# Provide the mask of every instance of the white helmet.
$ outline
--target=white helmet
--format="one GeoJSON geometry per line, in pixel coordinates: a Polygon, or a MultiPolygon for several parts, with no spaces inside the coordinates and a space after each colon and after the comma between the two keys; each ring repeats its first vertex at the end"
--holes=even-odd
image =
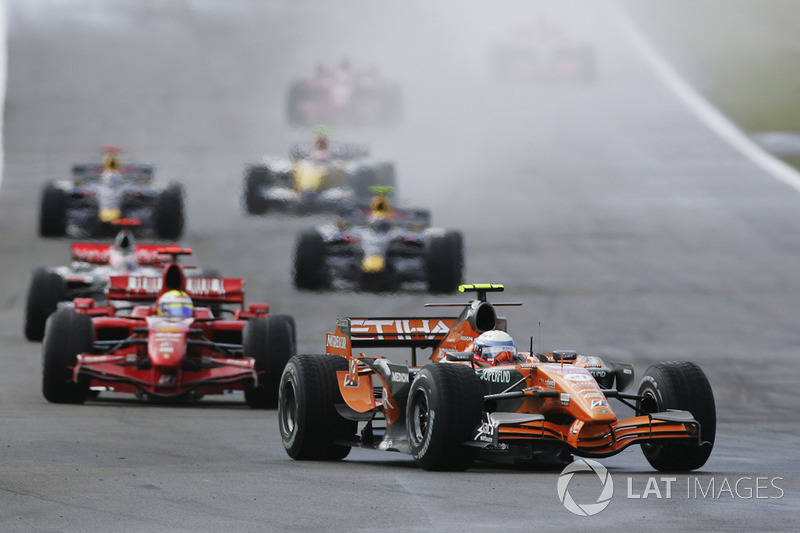
{"type": "Polygon", "coordinates": [[[516,359],[517,351],[512,337],[506,332],[499,330],[491,330],[483,333],[474,340],[473,347],[474,356],[476,361],[494,364],[502,362],[512,362],[516,359]]]}

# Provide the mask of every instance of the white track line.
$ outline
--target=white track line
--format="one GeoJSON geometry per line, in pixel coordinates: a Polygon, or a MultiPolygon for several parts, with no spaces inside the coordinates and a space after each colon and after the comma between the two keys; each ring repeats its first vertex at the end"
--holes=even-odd
{"type": "Polygon", "coordinates": [[[3,132],[5,99],[6,87],[7,61],[7,4],[6,0],[0,0],[0,187],[2,187],[4,168],[4,141],[3,132]]]}
{"type": "Polygon", "coordinates": [[[623,7],[616,3],[619,17],[622,26],[634,47],[673,93],[713,131],[756,165],[780,181],[800,192],[800,172],[767,152],[751,139],[685,82],[645,38],[635,25],[623,7]]]}

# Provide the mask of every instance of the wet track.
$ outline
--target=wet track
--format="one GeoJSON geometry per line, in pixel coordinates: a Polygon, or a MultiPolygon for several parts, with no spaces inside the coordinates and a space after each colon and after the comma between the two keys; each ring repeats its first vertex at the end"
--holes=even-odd
{"type": "MultiPolygon", "coordinates": [[[[457,14],[438,2],[169,1],[80,1],[81,9],[59,7],[59,1],[9,1],[8,82],[4,124],[5,166],[0,199],[0,524],[2,531],[164,530],[238,530],[355,531],[399,527],[409,531],[502,529],[512,531],[573,527],[633,530],[793,530],[800,501],[800,366],[800,194],[759,169],[711,132],[662,85],[626,38],[612,5],[597,2],[552,4],[550,16],[574,16],[576,30],[597,45],[598,75],[593,84],[502,83],[492,77],[485,53],[493,38],[518,20],[539,14],[525,2],[473,3],[457,14]],[[397,128],[333,130],[343,140],[370,143],[376,156],[396,160],[400,197],[433,210],[435,224],[465,232],[468,281],[505,283],[505,298],[526,304],[506,311],[510,331],[523,346],[533,334],[542,349],[566,348],[634,363],[639,376],[656,360],[691,360],[704,367],[715,393],[719,419],[715,452],[699,474],[674,474],[671,497],[636,447],[603,461],[615,481],[614,497],[606,510],[591,518],[575,517],[558,501],[557,471],[478,467],[466,473],[430,473],[419,470],[408,456],[356,450],[342,463],[293,462],[282,449],[274,411],[252,411],[237,396],[186,407],[157,406],[106,396],[81,406],[48,405],[40,393],[40,346],[23,340],[22,317],[28,271],[38,265],[58,265],[67,260],[68,242],[37,237],[39,189],[45,180],[66,175],[70,164],[95,158],[101,145],[122,145],[130,158],[156,165],[159,177],[185,182],[189,225],[183,243],[194,248],[196,263],[247,279],[248,298],[297,317],[299,351],[316,353],[337,315],[420,314],[424,302],[460,299],[416,294],[297,293],[291,286],[291,255],[296,233],[317,220],[286,217],[245,217],[238,202],[243,166],[267,153],[281,153],[310,133],[285,126],[283,99],[288,82],[321,60],[335,61],[343,55],[375,62],[403,82],[405,114],[397,128]],[[662,497],[639,498],[654,475],[662,497]]],[[[594,501],[599,491],[585,475],[574,496],[594,501]]]]}

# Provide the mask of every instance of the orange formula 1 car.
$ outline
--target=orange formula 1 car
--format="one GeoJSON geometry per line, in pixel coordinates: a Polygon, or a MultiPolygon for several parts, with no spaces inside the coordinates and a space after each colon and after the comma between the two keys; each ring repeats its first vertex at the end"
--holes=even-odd
{"type": "Polygon", "coordinates": [[[271,314],[267,303],[244,304],[244,280],[238,278],[188,277],[175,259],[192,251],[178,247],[166,247],[155,251],[172,258],[160,277],[134,274],[110,277],[106,304],[97,305],[92,298],[76,298],[73,305],[60,308],[47,319],[43,343],[43,394],[48,401],[56,403],[82,403],[94,392],[134,393],[146,399],[188,401],[196,400],[205,395],[244,390],[245,401],[252,407],[269,407],[277,404],[277,388],[284,365],[295,352],[295,324],[291,316],[271,314]]]}
{"type": "Polygon", "coordinates": [[[622,392],[633,379],[633,368],[630,364],[614,363],[568,351],[517,353],[504,364],[485,363],[475,353],[476,339],[484,332],[505,329],[506,321],[496,315],[495,306],[520,304],[492,304],[486,300],[487,292],[503,290],[501,285],[461,285],[460,291],[477,290],[478,298],[468,303],[458,317],[339,318],[334,332],[326,334],[326,355],[297,355],[284,368],[279,387],[279,424],[285,451],[295,459],[343,459],[353,446],[410,453],[421,468],[432,470],[463,470],[477,459],[510,463],[533,463],[539,461],[569,461],[573,455],[595,458],[612,456],[632,444],[640,444],[647,460],[657,470],[686,471],[702,467],[712,451],[716,424],[714,398],[707,378],[699,367],[690,362],[668,362],[650,366],[635,394],[622,392]],[[353,348],[411,348],[411,366],[394,362],[384,356],[353,354],[353,348]],[[607,401],[613,397],[635,410],[635,416],[619,420],[607,401]],[[416,367],[417,349],[433,348],[428,365],[416,367]]]}

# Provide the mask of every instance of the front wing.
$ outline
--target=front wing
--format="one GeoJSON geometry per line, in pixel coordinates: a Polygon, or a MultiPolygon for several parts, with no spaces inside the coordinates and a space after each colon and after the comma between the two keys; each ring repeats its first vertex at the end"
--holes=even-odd
{"type": "Polygon", "coordinates": [[[504,412],[484,413],[481,425],[475,430],[472,441],[465,443],[489,451],[505,452],[509,450],[509,444],[530,441],[540,441],[559,442],[568,447],[575,455],[600,458],[615,455],[632,444],[669,439],[694,439],[700,443],[700,425],[689,412],[675,410],[633,417],[607,424],[587,424],[577,419],[569,426],[547,422],[542,414],[508,413],[504,412]]]}
{"type": "Polygon", "coordinates": [[[253,358],[236,359],[224,358],[204,358],[203,363],[204,368],[196,370],[179,369],[176,371],[165,372],[155,367],[145,368],[138,367],[135,358],[124,355],[79,355],[73,376],[74,381],[90,381],[90,387],[105,388],[114,392],[129,393],[142,393],[149,397],[166,399],[180,397],[191,393],[202,394],[221,394],[233,390],[243,390],[247,385],[258,385],[258,378],[253,358]]]}

